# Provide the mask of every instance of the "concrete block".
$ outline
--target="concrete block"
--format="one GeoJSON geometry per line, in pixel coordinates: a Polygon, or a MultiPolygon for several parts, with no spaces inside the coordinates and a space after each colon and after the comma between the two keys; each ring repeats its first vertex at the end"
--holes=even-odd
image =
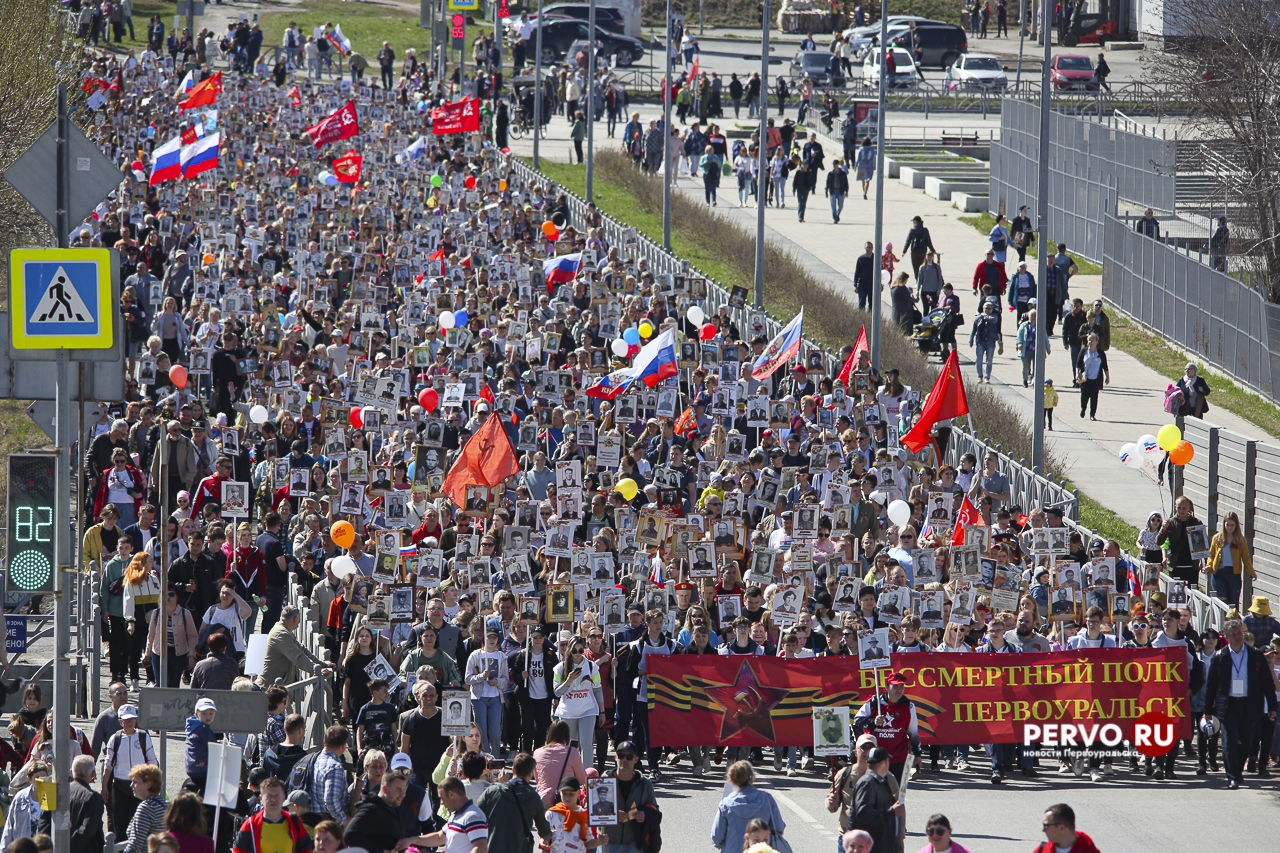
{"type": "Polygon", "coordinates": [[[989,183],[976,181],[966,176],[931,176],[926,177],[924,189],[926,195],[944,201],[950,201],[953,192],[988,193],[989,183]]]}
{"type": "Polygon", "coordinates": [[[952,191],[951,200],[954,207],[965,213],[986,212],[989,208],[989,194],[985,193],[961,192],[952,191]]]}

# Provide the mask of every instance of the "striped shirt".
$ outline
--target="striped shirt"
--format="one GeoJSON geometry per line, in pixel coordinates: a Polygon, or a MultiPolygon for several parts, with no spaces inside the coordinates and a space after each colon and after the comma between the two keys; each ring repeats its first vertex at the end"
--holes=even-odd
{"type": "Polygon", "coordinates": [[[129,823],[126,833],[128,843],[124,853],[148,853],[148,837],[153,833],[163,830],[167,805],[162,795],[155,794],[150,796],[140,804],[129,823]]]}
{"type": "Polygon", "coordinates": [[[446,841],[443,853],[470,853],[474,842],[488,839],[488,829],[486,815],[469,799],[457,812],[452,813],[444,828],[446,841]]]}

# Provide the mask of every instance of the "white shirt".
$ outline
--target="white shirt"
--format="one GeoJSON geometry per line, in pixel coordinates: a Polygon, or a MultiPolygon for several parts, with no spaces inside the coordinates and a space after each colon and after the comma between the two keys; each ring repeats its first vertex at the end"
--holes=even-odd
{"type": "Polygon", "coordinates": [[[1247,647],[1242,645],[1239,652],[1233,650],[1228,647],[1231,665],[1231,677],[1228,695],[1232,698],[1243,698],[1247,696],[1247,670],[1248,662],[1247,647]]]}
{"type": "Polygon", "coordinates": [[[232,607],[225,609],[220,609],[217,605],[209,606],[203,617],[203,622],[218,624],[227,627],[233,641],[235,652],[245,652],[244,633],[244,622],[239,618],[238,605],[233,603],[232,607]]]}
{"type": "Polygon", "coordinates": [[[148,734],[144,747],[140,739],[140,730],[135,729],[134,734],[126,736],[122,730],[109,739],[104,754],[104,769],[110,768],[114,779],[127,782],[131,769],[135,766],[145,764],[158,764],[153,740],[148,734]]]}

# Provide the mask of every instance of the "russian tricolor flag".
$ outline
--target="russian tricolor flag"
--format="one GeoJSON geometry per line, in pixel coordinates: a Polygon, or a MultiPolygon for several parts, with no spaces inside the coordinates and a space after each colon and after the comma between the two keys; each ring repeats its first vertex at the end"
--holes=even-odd
{"type": "Polygon", "coordinates": [[[549,293],[554,293],[555,284],[572,282],[581,268],[582,260],[581,253],[574,253],[545,259],[543,265],[546,284],[549,293]]]}
{"type": "Polygon", "coordinates": [[[625,392],[636,381],[632,368],[628,367],[617,370],[605,375],[590,387],[585,390],[585,394],[590,397],[606,400],[611,400],[625,392]]]}
{"type": "Polygon", "coordinates": [[[673,329],[667,329],[643,347],[633,362],[632,369],[634,377],[642,382],[651,389],[664,379],[678,374],[675,334],[673,329]]]}
{"type": "Polygon", "coordinates": [[[182,147],[181,136],[175,138],[154,149],[152,153],[152,171],[149,181],[149,185],[155,185],[166,180],[175,180],[182,177],[182,164],[180,159],[182,147]]]}
{"type": "Polygon", "coordinates": [[[182,174],[183,178],[190,178],[209,170],[218,168],[218,161],[220,133],[213,133],[198,138],[196,142],[182,148],[180,157],[182,174]]]}
{"type": "Polygon", "coordinates": [[[344,55],[351,52],[352,47],[350,41],[342,32],[340,25],[335,25],[332,30],[326,33],[326,39],[344,55]]]}
{"type": "Polygon", "coordinates": [[[765,379],[780,367],[799,353],[802,338],[803,306],[798,315],[772,339],[766,348],[753,364],[752,378],[758,380],[765,379]]]}

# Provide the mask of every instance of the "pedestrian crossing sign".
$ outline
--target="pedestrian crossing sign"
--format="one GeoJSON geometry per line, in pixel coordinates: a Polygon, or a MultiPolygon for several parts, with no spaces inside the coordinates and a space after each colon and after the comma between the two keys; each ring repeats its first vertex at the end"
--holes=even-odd
{"type": "Polygon", "coordinates": [[[114,347],[114,316],[118,309],[114,301],[114,286],[118,265],[113,250],[102,248],[75,249],[15,249],[10,252],[10,290],[11,346],[19,350],[60,349],[108,349],[114,347]]]}

